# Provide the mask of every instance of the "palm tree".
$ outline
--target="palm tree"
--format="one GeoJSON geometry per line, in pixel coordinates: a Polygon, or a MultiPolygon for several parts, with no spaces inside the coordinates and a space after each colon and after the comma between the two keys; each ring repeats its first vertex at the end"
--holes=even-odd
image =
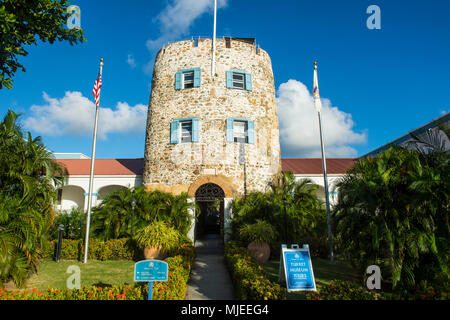
{"type": "MultiPolygon", "coordinates": [[[[290,172],[282,172],[274,178],[270,192],[265,193],[259,192],[252,192],[245,198],[233,200],[233,220],[232,225],[233,231],[233,235],[238,236],[238,231],[241,226],[248,224],[253,224],[258,220],[268,221],[276,230],[279,237],[285,235],[284,200],[286,201],[286,223],[288,239],[295,242],[313,238],[316,240],[326,233],[326,226],[324,223],[325,212],[323,209],[323,205],[316,195],[318,187],[309,179],[296,180],[294,175],[290,172]]],[[[277,241],[283,241],[280,237],[277,241]]]]}
{"type": "Polygon", "coordinates": [[[173,227],[183,235],[186,236],[192,222],[192,217],[189,209],[197,205],[189,203],[187,194],[176,195],[159,191],[146,192],[145,185],[131,189],[125,188],[111,193],[106,197],[98,207],[94,208],[93,234],[96,234],[104,239],[108,239],[131,236],[131,225],[133,222],[133,230],[138,230],[154,222],[162,221],[173,227]],[[134,213],[134,217],[132,220],[132,213],[131,200],[133,197],[136,202],[134,213]]]}
{"type": "Polygon", "coordinates": [[[441,171],[443,182],[417,151],[404,149],[399,147],[393,147],[373,158],[361,159],[337,185],[340,191],[333,214],[336,225],[337,240],[341,245],[342,252],[361,268],[361,273],[368,265],[375,264],[385,266],[392,276],[392,285],[394,289],[406,292],[415,286],[421,277],[423,268],[431,268],[419,265],[422,258],[427,257],[436,262],[432,269],[445,270],[444,264],[440,263],[448,254],[448,165],[445,172],[441,171]],[[439,249],[438,230],[443,229],[442,234],[447,236],[439,249]],[[444,198],[435,198],[432,191],[440,195],[447,194],[444,198]],[[436,221],[442,221],[443,226],[436,225],[436,221]],[[445,190],[438,190],[438,185],[445,190]]]}
{"type": "Polygon", "coordinates": [[[65,176],[65,170],[53,160],[51,154],[44,146],[40,137],[33,139],[29,132],[26,140],[17,121],[19,115],[10,110],[0,124],[0,282],[5,282],[12,278],[17,285],[23,285],[27,275],[36,269],[39,264],[41,249],[44,244],[54,219],[53,204],[56,199],[56,186],[62,186],[65,176]]]}
{"type": "Polygon", "coordinates": [[[106,196],[102,203],[97,207],[93,208],[93,225],[92,230],[93,234],[97,234],[103,238],[103,240],[116,239],[122,237],[129,236],[129,231],[131,228],[131,214],[132,210],[131,205],[131,200],[133,196],[133,191],[127,188],[123,188],[115,191],[106,196]]]}

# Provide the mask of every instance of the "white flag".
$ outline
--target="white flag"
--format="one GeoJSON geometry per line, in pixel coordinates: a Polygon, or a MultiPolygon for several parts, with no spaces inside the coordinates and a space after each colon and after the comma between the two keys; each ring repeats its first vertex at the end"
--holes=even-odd
{"type": "Polygon", "coordinates": [[[314,66],[314,75],[313,92],[313,96],[315,107],[318,112],[320,112],[322,107],[321,101],[319,93],[319,89],[317,71],[317,64],[315,61],[314,66]]]}

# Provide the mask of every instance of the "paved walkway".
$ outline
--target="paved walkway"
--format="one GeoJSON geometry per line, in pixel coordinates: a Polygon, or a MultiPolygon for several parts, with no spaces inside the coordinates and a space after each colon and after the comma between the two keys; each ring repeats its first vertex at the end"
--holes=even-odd
{"type": "Polygon", "coordinates": [[[187,300],[232,300],[234,299],[232,282],[225,264],[225,261],[223,253],[223,241],[218,237],[209,236],[209,238],[202,240],[197,240],[195,244],[197,251],[197,257],[188,283],[187,294],[187,300]]]}

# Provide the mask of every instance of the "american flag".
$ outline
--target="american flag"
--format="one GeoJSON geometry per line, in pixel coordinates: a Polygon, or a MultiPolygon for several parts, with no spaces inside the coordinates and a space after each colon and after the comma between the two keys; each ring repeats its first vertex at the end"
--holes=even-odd
{"type": "Polygon", "coordinates": [[[102,85],[101,72],[99,71],[97,78],[95,82],[93,90],[93,94],[95,99],[95,101],[97,108],[99,107],[100,93],[100,89],[102,85]]]}

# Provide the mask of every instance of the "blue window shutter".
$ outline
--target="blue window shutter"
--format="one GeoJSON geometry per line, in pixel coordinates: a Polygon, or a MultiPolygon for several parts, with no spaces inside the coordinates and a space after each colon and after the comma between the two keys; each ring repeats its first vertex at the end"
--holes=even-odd
{"type": "Polygon", "coordinates": [[[179,121],[175,120],[171,122],[171,126],[170,131],[171,129],[170,139],[170,143],[173,144],[177,144],[178,142],[178,135],[179,125],[179,121]]]}
{"type": "Polygon", "coordinates": [[[194,68],[194,87],[200,87],[201,83],[201,69],[199,68],[194,68]]]}
{"type": "Polygon", "coordinates": [[[192,121],[192,142],[199,142],[199,119],[197,118],[193,118],[192,121]]]}
{"type": "Polygon", "coordinates": [[[182,88],[182,74],[181,72],[177,72],[175,75],[175,90],[181,90],[182,88]]]}
{"type": "Polygon", "coordinates": [[[254,144],[255,142],[254,124],[254,121],[248,121],[248,143],[250,144],[254,144]]]}
{"type": "Polygon", "coordinates": [[[226,141],[229,142],[234,142],[233,131],[233,125],[234,119],[232,118],[228,118],[226,121],[226,141]]]}
{"type": "Polygon", "coordinates": [[[246,90],[252,91],[252,77],[251,73],[246,73],[245,76],[245,80],[246,90]]]}
{"type": "Polygon", "coordinates": [[[226,87],[229,88],[233,88],[232,77],[232,71],[226,71],[226,87]]]}

